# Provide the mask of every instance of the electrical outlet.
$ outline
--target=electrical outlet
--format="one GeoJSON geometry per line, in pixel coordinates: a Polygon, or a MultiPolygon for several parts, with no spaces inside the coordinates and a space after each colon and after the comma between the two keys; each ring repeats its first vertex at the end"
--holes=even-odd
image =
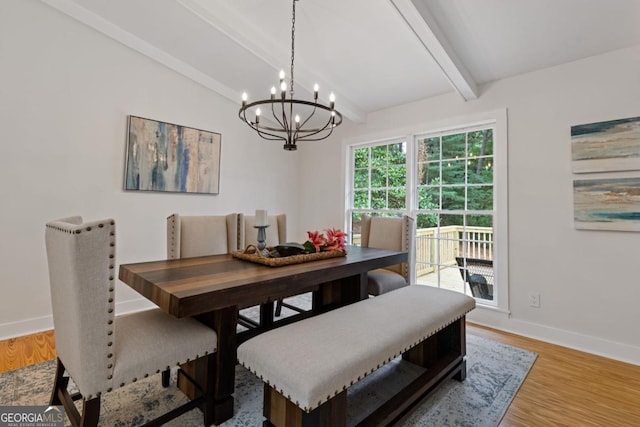
{"type": "Polygon", "coordinates": [[[537,292],[529,292],[528,297],[529,302],[529,306],[539,308],[540,306],[540,294],[537,292]]]}

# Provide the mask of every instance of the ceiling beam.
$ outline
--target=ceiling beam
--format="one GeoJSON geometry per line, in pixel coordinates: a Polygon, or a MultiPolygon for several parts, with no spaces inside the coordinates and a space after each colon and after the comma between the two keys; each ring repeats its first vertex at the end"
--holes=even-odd
{"type": "Polygon", "coordinates": [[[465,101],[477,99],[479,95],[477,85],[464,65],[450,45],[424,1],[418,0],[391,0],[391,2],[425,48],[438,65],[449,82],[465,101]]]}

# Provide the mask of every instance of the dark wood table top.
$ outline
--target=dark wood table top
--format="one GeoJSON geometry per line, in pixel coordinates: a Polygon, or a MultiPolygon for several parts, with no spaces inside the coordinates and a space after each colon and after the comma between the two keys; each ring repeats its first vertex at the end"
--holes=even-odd
{"type": "Polygon", "coordinates": [[[197,315],[232,306],[245,307],[264,303],[288,296],[306,292],[323,283],[363,274],[370,270],[389,266],[408,261],[406,252],[347,246],[347,256],[278,267],[271,267],[234,258],[229,254],[127,264],[121,264],[119,272],[119,279],[157,305],[166,312],[178,318],[197,315]]]}

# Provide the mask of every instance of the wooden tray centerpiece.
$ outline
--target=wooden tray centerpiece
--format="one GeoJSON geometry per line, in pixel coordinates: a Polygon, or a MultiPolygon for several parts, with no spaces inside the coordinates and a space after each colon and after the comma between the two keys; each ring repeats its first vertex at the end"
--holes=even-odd
{"type": "Polygon", "coordinates": [[[248,245],[244,251],[237,251],[230,253],[233,257],[244,260],[269,266],[274,267],[296,264],[337,257],[346,256],[345,240],[346,234],[338,229],[328,229],[326,236],[318,232],[308,232],[309,239],[304,244],[292,243],[287,243],[270,248],[263,254],[257,249],[255,245],[248,245]]]}

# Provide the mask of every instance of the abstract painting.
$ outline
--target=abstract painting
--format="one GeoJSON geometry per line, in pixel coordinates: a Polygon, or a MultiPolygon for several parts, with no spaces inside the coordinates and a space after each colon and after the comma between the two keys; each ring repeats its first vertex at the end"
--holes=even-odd
{"type": "Polygon", "coordinates": [[[588,172],[618,171],[631,170],[640,170],[640,117],[629,118],[571,126],[571,139],[573,172],[577,173],[588,172]]]}
{"type": "Polygon", "coordinates": [[[640,178],[615,178],[611,179],[574,180],[574,220],[576,229],[630,231],[640,231],[640,178]]]}
{"type": "Polygon", "coordinates": [[[129,116],[128,138],[125,173],[125,190],[219,194],[221,134],[168,123],[133,116],[129,116]]]}

